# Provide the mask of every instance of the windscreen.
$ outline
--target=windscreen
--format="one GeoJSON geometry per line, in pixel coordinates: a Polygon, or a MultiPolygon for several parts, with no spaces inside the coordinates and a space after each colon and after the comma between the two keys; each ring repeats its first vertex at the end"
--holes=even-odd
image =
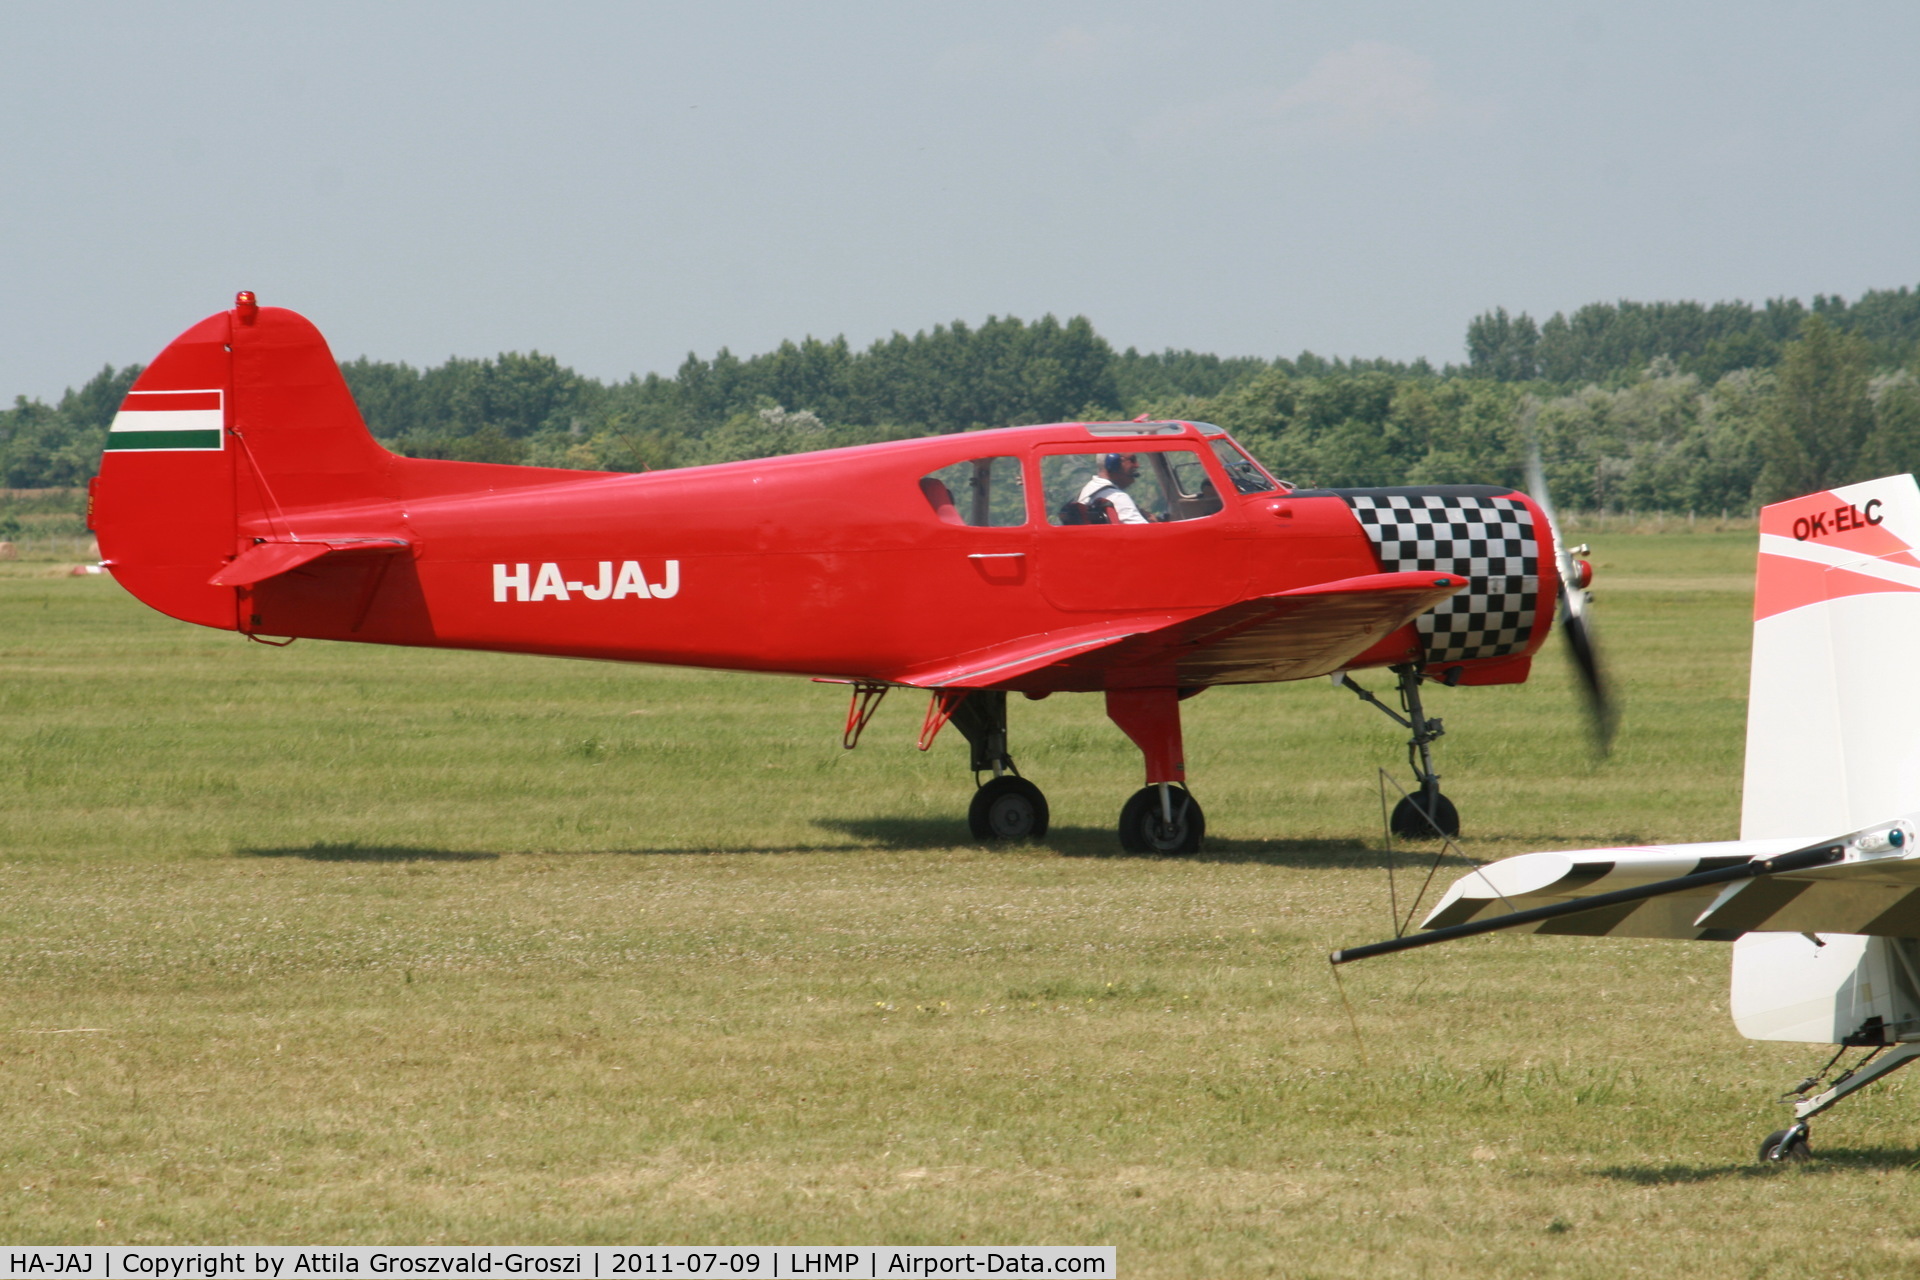
{"type": "Polygon", "coordinates": [[[1247,494],[1278,491],[1279,485],[1235,443],[1225,438],[1215,438],[1209,442],[1238,493],[1247,494]]]}

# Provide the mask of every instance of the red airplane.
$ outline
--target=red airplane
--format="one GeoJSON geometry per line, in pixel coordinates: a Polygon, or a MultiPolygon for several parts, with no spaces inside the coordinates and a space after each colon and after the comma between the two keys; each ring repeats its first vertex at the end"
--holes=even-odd
{"type": "Polygon", "coordinates": [[[174,618],[244,634],[482,650],[796,674],[853,686],[843,743],[851,748],[888,688],[930,690],[921,749],[951,720],[969,741],[977,786],[969,823],[978,839],[1040,838],[1048,826],[1045,796],[1017,772],[1007,746],[1007,694],[1104,693],[1108,714],[1144,753],[1147,785],[1121,809],[1119,841],[1133,852],[1190,853],[1200,845],[1205,816],[1185,786],[1179,702],[1213,685],[1293,680],[1385,666],[1398,680],[1417,788],[1395,815],[1403,834],[1458,830],[1427,750],[1442,727],[1422,714],[1420,684],[1520,683],[1552,624],[1556,592],[1580,642],[1586,567],[1556,548],[1547,511],[1523,493],[1491,485],[1305,491],[1277,481],[1217,426],[1167,421],[1069,423],[990,430],[651,473],[605,473],[396,457],[370,436],[324,338],[307,319],[240,293],[235,306],[186,330],[139,376],[112,424],[89,510],[108,568],[133,595],[174,618]]]}

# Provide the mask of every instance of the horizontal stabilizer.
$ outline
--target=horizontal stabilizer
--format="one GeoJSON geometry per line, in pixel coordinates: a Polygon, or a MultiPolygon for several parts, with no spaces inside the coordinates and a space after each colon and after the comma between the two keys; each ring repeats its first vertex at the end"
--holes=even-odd
{"type": "Polygon", "coordinates": [[[1034,635],[894,677],[897,682],[922,687],[1005,687],[1026,676],[1061,689],[1197,686],[1301,679],[1329,674],[1468,584],[1460,574],[1409,572],[1356,577],[1263,596],[1185,618],[1159,614],[1034,635]]]}
{"type": "Polygon", "coordinates": [[[409,543],[402,538],[341,538],[322,541],[262,541],[251,547],[209,579],[209,584],[218,587],[250,586],[286,573],[327,556],[395,555],[408,551],[409,543]]]}

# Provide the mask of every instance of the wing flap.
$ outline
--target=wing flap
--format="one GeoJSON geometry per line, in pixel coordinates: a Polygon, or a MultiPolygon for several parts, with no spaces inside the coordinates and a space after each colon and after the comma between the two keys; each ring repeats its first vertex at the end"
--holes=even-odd
{"type": "Polygon", "coordinates": [[[1327,675],[1467,585],[1461,576],[1428,572],[1371,575],[1335,581],[1258,598],[1195,617],[1114,645],[1111,650],[1091,652],[1064,660],[1063,667],[1127,672],[1135,683],[1168,683],[1185,686],[1294,680],[1327,675]]]}

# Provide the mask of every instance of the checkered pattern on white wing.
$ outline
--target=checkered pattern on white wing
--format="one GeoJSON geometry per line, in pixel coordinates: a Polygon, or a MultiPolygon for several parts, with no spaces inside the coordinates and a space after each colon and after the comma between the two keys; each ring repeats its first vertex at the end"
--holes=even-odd
{"type": "Polygon", "coordinates": [[[1518,498],[1413,493],[1342,495],[1371,538],[1384,572],[1437,571],[1468,577],[1470,585],[1416,621],[1430,663],[1503,656],[1524,649],[1534,627],[1539,594],[1539,544],[1531,510],[1518,498]]]}

